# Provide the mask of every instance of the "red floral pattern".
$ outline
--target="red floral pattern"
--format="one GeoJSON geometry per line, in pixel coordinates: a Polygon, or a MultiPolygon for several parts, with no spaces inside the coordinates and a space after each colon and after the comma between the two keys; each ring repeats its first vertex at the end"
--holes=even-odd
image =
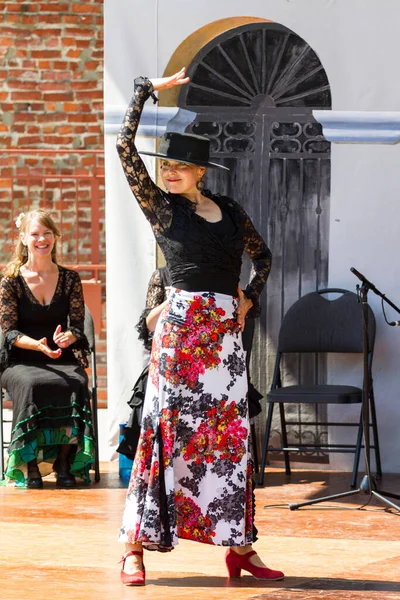
{"type": "Polygon", "coordinates": [[[172,386],[186,385],[190,389],[194,389],[198,383],[200,375],[204,374],[207,369],[214,369],[220,364],[221,360],[219,355],[222,349],[222,342],[224,334],[232,334],[238,331],[239,327],[237,321],[233,318],[222,319],[227,314],[223,308],[216,306],[214,297],[204,297],[196,295],[188,302],[189,306],[182,326],[169,322],[166,315],[167,321],[164,326],[160,342],[161,349],[174,349],[173,355],[162,355],[161,350],[155,350],[152,355],[149,373],[155,383],[161,373],[172,386]]]}
{"type": "Polygon", "coordinates": [[[182,538],[200,542],[212,544],[213,542],[212,538],[215,537],[215,533],[212,529],[212,524],[210,519],[207,515],[203,515],[200,507],[190,498],[185,496],[180,489],[175,495],[175,503],[177,519],[177,526],[178,536],[182,538]]]}
{"type": "Polygon", "coordinates": [[[176,425],[177,425],[179,418],[179,411],[176,409],[170,410],[165,408],[161,412],[161,416],[160,423],[161,431],[163,442],[163,463],[165,468],[171,463],[173,452],[174,446],[176,425]]]}
{"type": "Polygon", "coordinates": [[[248,414],[246,396],[247,384],[244,355],[238,325],[235,319],[237,304],[233,298],[208,292],[193,293],[174,290],[170,294],[168,304],[160,316],[153,339],[152,358],[143,410],[142,429],[130,484],[120,537],[123,542],[141,541],[145,547],[167,551],[177,544],[179,537],[213,545],[238,546],[253,543],[253,506],[248,414]]]}
{"type": "Polygon", "coordinates": [[[207,411],[205,420],[197,429],[190,439],[186,447],[182,448],[184,461],[193,460],[194,464],[199,464],[205,461],[207,463],[213,463],[217,458],[226,460],[227,459],[235,463],[239,463],[246,452],[246,442],[248,434],[247,428],[242,425],[242,420],[239,416],[239,411],[236,402],[233,401],[229,403],[225,400],[221,400],[217,406],[207,411]],[[218,451],[219,455],[215,456],[218,451]]]}
{"type": "Polygon", "coordinates": [[[154,336],[153,341],[152,350],[149,365],[149,372],[148,376],[151,381],[158,391],[159,387],[160,362],[160,336],[154,336]]]}

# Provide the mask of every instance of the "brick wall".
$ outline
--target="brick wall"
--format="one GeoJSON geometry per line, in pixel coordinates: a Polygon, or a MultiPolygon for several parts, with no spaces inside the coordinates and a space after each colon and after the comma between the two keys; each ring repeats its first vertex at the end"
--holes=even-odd
{"type": "MultiPolygon", "coordinates": [[[[104,207],[103,102],[103,0],[88,0],[79,2],[48,0],[44,2],[17,2],[0,0],[0,115],[0,226],[6,241],[0,246],[0,264],[8,261],[14,232],[13,219],[20,212],[39,205],[51,209],[62,223],[62,238],[63,262],[67,264],[90,264],[92,248],[93,175],[97,179],[98,199],[96,218],[99,228],[99,253],[95,262],[105,264],[104,207]]],[[[105,323],[104,318],[98,340],[99,391],[100,404],[104,406],[106,401],[106,366],[105,323]]],[[[105,285],[103,285],[103,315],[105,318],[105,285]]]]}

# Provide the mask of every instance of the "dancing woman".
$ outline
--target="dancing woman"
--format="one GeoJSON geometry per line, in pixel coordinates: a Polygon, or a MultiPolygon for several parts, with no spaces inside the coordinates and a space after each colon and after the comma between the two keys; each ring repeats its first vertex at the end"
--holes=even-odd
{"type": "Polygon", "coordinates": [[[166,260],[171,279],[171,290],[154,332],[147,390],[143,410],[142,428],[131,476],[119,540],[126,544],[121,573],[122,582],[128,585],[144,585],[143,548],[162,551],[170,551],[180,538],[227,547],[226,564],[230,576],[239,576],[242,569],[261,579],[275,580],[283,578],[283,573],[267,568],[251,546],[254,540],[252,480],[253,468],[250,453],[248,408],[246,399],[247,383],[241,335],[247,313],[257,300],[266,282],[271,266],[271,253],[244,210],[233,199],[205,191],[202,181],[207,167],[227,169],[209,161],[209,139],[191,134],[164,133],[157,153],[143,152],[160,158],[160,170],[165,192],[152,181],[135,146],[135,137],[144,103],[155,91],[187,83],[188,79],[183,69],[171,77],[150,80],[142,77],[135,80],[135,89],[118,136],[117,147],[122,165],[130,187],[152,229],[166,260]],[[248,253],[253,265],[253,276],[244,291],[238,289],[243,252],[248,253]]]}

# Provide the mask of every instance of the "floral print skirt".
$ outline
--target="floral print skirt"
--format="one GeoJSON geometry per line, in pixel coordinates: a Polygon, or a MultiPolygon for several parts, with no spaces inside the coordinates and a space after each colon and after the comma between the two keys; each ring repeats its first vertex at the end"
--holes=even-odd
{"type": "Polygon", "coordinates": [[[237,301],[232,296],[208,292],[187,292],[172,288],[168,304],[161,314],[154,334],[147,389],[143,408],[142,427],[129,485],[119,541],[131,543],[140,542],[148,549],[167,551],[177,544],[180,538],[216,545],[229,546],[241,546],[253,543],[253,524],[252,465],[250,450],[246,368],[240,330],[236,318],[237,301]]]}

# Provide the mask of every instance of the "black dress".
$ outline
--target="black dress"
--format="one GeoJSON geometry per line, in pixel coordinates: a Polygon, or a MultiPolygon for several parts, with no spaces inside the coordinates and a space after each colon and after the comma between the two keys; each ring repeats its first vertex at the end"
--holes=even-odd
{"type": "Polygon", "coordinates": [[[21,486],[26,486],[27,467],[26,463],[36,458],[44,475],[50,472],[60,444],[72,444],[71,473],[89,482],[88,472],[93,459],[94,442],[87,374],[84,369],[87,365],[88,344],[83,332],[85,310],[81,283],[78,273],[59,266],[59,277],[55,292],[50,304],[42,306],[34,296],[22,276],[3,278],[0,283],[0,323],[3,335],[1,354],[1,384],[11,395],[13,416],[11,440],[8,450],[6,481],[21,486]],[[48,345],[53,349],[58,349],[53,340],[53,332],[60,323],[63,330],[70,330],[79,340],[63,351],[59,359],[51,359],[41,352],[14,347],[15,341],[24,334],[34,339],[47,338],[48,345]]]}

